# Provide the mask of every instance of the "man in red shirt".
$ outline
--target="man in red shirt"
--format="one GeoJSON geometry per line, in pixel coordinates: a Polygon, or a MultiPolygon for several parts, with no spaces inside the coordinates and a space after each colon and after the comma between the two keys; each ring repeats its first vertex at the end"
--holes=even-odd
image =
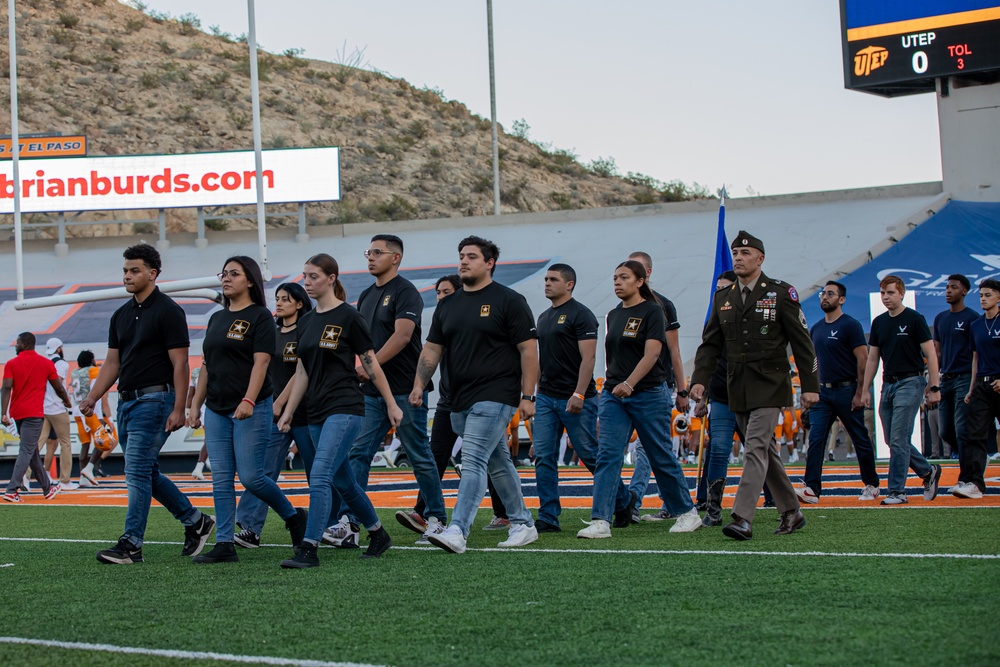
{"type": "Polygon", "coordinates": [[[59,482],[50,483],[38,451],[38,443],[44,419],[44,398],[47,385],[51,385],[66,407],[71,406],[68,396],[52,361],[34,352],[36,338],[31,332],[23,332],[17,336],[15,348],[17,356],[4,365],[2,388],[0,396],[0,421],[5,427],[15,421],[20,437],[20,450],[3,499],[9,502],[22,502],[18,492],[18,485],[29,467],[40,484],[46,499],[53,499],[60,490],[59,482]]]}

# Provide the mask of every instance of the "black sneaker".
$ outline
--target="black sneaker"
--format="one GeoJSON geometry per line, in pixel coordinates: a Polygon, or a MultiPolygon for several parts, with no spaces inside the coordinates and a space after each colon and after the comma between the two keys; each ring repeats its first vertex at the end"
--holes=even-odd
{"type": "Polygon", "coordinates": [[[380,528],[369,533],[369,545],[366,551],[359,557],[363,559],[378,558],[394,544],[390,536],[383,526],[380,528]]]}
{"type": "Polygon", "coordinates": [[[96,557],[99,562],[107,564],[126,564],[139,563],[143,562],[143,558],[141,548],[136,548],[127,540],[123,536],[114,547],[97,552],[96,557]]]}
{"type": "Polygon", "coordinates": [[[561,529],[559,525],[550,523],[540,519],[535,521],[535,527],[538,533],[552,533],[561,532],[561,529]]]}
{"type": "Polygon", "coordinates": [[[630,498],[629,508],[630,512],[630,523],[635,524],[640,523],[640,514],[641,500],[635,490],[629,490],[630,498]]]}
{"type": "Polygon", "coordinates": [[[615,510],[612,525],[615,528],[622,528],[629,527],[631,524],[633,497],[630,491],[630,498],[627,505],[625,507],[615,510]]]}
{"type": "Polygon", "coordinates": [[[280,566],[286,569],[300,569],[318,567],[320,564],[317,554],[317,545],[308,542],[304,542],[294,549],[294,554],[292,558],[281,561],[280,566]]]}
{"type": "Polygon", "coordinates": [[[191,557],[198,555],[203,549],[208,538],[216,524],[214,517],[203,513],[201,517],[194,525],[185,527],[185,540],[181,555],[191,557]]]}
{"type": "Polygon", "coordinates": [[[285,522],[286,528],[290,533],[293,547],[299,546],[304,538],[307,524],[308,510],[302,508],[298,508],[295,515],[291,517],[285,522]]]}
{"type": "Polygon", "coordinates": [[[258,548],[260,545],[260,535],[249,529],[243,529],[233,537],[235,544],[243,548],[252,549],[258,548]]]}
{"type": "Polygon", "coordinates": [[[940,465],[936,464],[932,464],[931,469],[924,481],[923,488],[923,499],[928,502],[932,501],[936,498],[938,491],[938,486],[942,473],[942,469],[940,465]]]}
{"type": "Polygon", "coordinates": [[[204,564],[230,562],[238,562],[239,559],[233,542],[217,542],[215,546],[208,552],[204,554],[193,556],[192,563],[204,564]]]}

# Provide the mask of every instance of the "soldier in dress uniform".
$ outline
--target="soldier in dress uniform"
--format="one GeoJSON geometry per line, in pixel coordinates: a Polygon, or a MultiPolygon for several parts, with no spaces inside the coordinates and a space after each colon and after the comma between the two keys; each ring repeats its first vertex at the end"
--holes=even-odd
{"type": "Polygon", "coordinates": [[[806,409],[818,400],[819,386],[815,353],[796,290],[790,284],[763,275],[764,247],[762,241],[741,230],[731,245],[737,282],[716,292],[709,321],[703,331],[703,341],[697,352],[690,396],[699,401],[724,349],[728,355],[728,375],[729,407],[736,415],[738,425],[745,435],[745,464],[733,507],[732,522],[723,528],[723,534],[740,541],[752,538],[751,525],[759,496],[766,480],[781,515],[781,523],[775,534],[789,534],[806,525],[799,502],[782,464],[773,436],[782,408],[793,404],[790,366],[786,349],[790,343],[799,370],[802,392],[802,408],[806,409]]]}

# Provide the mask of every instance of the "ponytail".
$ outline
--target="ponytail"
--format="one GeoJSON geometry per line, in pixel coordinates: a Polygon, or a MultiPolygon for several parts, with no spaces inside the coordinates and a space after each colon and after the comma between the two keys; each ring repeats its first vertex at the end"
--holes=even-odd
{"type": "Polygon", "coordinates": [[[334,294],[336,298],[342,301],[346,301],[347,299],[346,291],[338,277],[335,281],[333,288],[334,294]]]}
{"type": "Polygon", "coordinates": [[[339,300],[346,301],[346,292],[339,278],[339,266],[336,260],[328,254],[324,253],[319,253],[306,260],[306,264],[310,264],[317,267],[326,275],[335,277],[335,281],[333,287],[334,296],[339,300]]]}

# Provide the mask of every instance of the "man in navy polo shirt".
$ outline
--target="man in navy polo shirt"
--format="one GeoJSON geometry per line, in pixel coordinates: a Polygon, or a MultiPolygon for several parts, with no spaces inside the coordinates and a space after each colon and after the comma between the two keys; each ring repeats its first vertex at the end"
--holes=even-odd
{"type": "Polygon", "coordinates": [[[861,401],[865,369],[868,361],[868,350],[861,324],[841,309],[846,299],[846,286],[830,280],[820,294],[820,305],[826,316],[811,328],[810,333],[817,356],[820,381],[820,400],[809,409],[810,427],[804,486],[795,490],[802,503],[817,504],[821,493],[821,478],[825,447],[833,423],[837,418],[841,420],[853,443],[865,488],[859,499],[863,501],[875,500],[879,495],[879,479],[876,469],[874,450],[864,423],[864,409],[861,401]]]}
{"type": "Polygon", "coordinates": [[[948,277],[945,296],[949,309],[938,314],[934,320],[932,333],[940,363],[941,383],[941,401],[939,409],[939,436],[952,446],[952,452],[961,460],[963,451],[968,440],[967,429],[968,407],[964,399],[969,392],[972,368],[971,323],[979,314],[965,305],[965,298],[971,287],[970,279],[960,274],[954,274],[948,277]]]}
{"type": "Polygon", "coordinates": [[[980,304],[984,311],[983,315],[971,323],[971,342],[973,353],[973,367],[970,390],[964,399],[969,409],[967,444],[961,453],[959,482],[951,491],[952,495],[961,498],[976,499],[981,498],[986,488],[984,477],[987,460],[987,440],[990,434],[991,421],[1000,417],[1000,280],[987,279],[980,283],[980,304]]]}

